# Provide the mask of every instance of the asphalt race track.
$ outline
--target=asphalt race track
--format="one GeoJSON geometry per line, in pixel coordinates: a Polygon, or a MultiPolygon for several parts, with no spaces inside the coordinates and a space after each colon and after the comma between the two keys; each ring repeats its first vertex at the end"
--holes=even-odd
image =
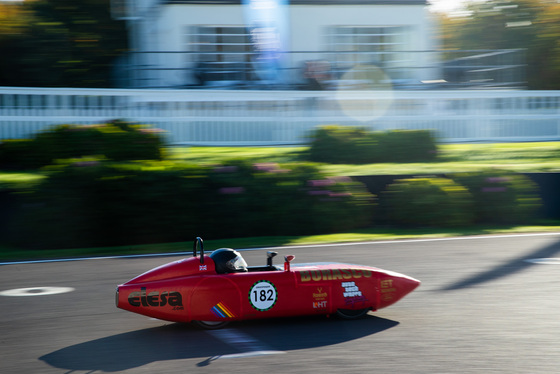
{"type": "MultiPolygon", "coordinates": [[[[114,303],[115,286],[151,268],[176,259],[172,257],[94,260],[0,266],[0,304],[1,318],[0,351],[0,373],[244,373],[435,373],[499,373],[548,374],[560,372],[560,234],[548,235],[496,237],[480,237],[456,240],[409,241],[281,249],[279,255],[296,254],[296,262],[337,261],[375,266],[404,273],[421,280],[423,285],[398,303],[354,322],[325,317],[299,318],[239,322],[219,331],[203,331],[191,326],[164,322],[116,309],[114,303]]],[[[249,265],[265,264],[265,250],[242,252],[249,265]]]]}

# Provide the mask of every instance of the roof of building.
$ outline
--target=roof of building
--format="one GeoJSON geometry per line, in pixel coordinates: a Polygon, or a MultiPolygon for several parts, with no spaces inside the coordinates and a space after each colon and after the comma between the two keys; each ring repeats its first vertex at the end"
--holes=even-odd
{"type": "MultiPolygon", "coordinates": [[[[286,0],[291,5],[427,5],[427,0],[286,0]]],[[[171,4],[218,4],[222,5],[229,4],[241,4],[243,0],[164,0],[164,3],[171,4]]]]}

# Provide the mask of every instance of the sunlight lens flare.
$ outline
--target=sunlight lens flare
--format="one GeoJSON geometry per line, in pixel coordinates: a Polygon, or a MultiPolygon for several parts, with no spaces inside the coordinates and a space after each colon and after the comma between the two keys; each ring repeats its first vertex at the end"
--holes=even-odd
{"type": "Polygon", "coordinates": [[[368,122],[384,116],[392,104],[394,97],[394,92],[392,83],[390,78],[380,67],[373,65],[358,65],[344,73],[339,82],[336,94],[336,99],[344,114],[353,119],[362,122],[368,122]]]}

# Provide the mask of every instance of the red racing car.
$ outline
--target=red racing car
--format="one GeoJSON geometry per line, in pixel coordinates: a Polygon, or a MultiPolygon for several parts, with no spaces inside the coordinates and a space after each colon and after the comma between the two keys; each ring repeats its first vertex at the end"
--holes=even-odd
{"type": "Polygon", "coordinates": [[[148,271],[117,287],[116,302],[118,308],[159,319],[176,322],[193,322],[202,327],[210,329],[221,328],[231,321],[250,319],[322,314],[334,314],[347,319],[359,318],[371,310],[376,310],[392,305],[420,285],[418,280],[399,273],[366,266],[335,263],[292,264],[293,256],[286,256],[283,268],[272,264],[277,252],[268,252],[266,266],[248,267],[240,253],[226,247],[212,252],[209,256],[204,254],[202,238],[196,238],[193,247],[193,257],[169,263],[148,271]],[[197,257],[197,247],[201,252],[197,257]]]}

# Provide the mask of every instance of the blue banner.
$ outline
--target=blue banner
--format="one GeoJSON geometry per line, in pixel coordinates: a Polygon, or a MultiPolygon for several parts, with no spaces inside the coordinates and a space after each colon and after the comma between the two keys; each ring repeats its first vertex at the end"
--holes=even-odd
{"type": "Polygon", "coordinates": [[[250,33],[254,53],[252,64],[260,80],[265,84],[278,85],[286,82],[282,68],[285,57],[285,53],[288,49],[288,37],[289,33],[288,16],[288,0],[243,0],[244,11],[246,26],[250,33]]]}

